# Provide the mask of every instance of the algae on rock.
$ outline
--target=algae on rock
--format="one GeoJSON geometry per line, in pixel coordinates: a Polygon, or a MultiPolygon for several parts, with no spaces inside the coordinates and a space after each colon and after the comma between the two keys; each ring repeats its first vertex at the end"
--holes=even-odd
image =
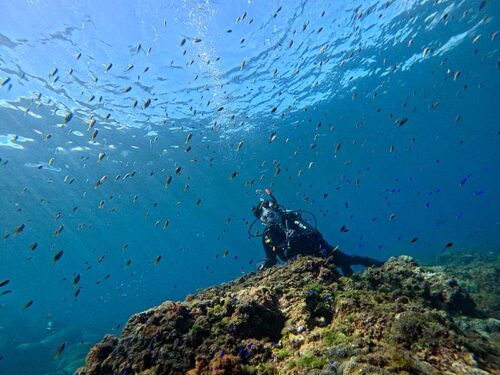
{"type": "Polygon", "coordinates": [[[421,268],[411,257],[390,258],[381,268],[370,268],[349,278],[339,275],[334,266],[322,258],[301,257],[280,267],[273,267],[262,272],[249,274],[229,283],[210,288],[190,296],[182,303],[169,302],[131,317],[119,338],[108,336],[90,350],[85,367],[78,370],[79,374],[264,374],[306,373],[310,374],[407,373],[485,373],[499,371],[500,356],[493,340],[485,330],[499,330],[495,319],[488,319],[461,285],[442,270],[421,268]]]}

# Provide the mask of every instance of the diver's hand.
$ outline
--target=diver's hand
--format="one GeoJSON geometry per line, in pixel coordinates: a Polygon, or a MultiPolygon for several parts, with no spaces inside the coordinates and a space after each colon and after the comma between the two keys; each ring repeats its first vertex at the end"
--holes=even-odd
{"type": "Polygon", "coordinates": [[[275,263],[266,258],[260,263],[259,264],[257,268],[258,271],[261,271],[268,268],[272,267],[275,263]]]}
{"type": "Polygon", "coordinates": [[[266,262],[264,261],[262,262],[257,266],[257,270],[260,271],[264,270],[266,267],[266,262]]]}

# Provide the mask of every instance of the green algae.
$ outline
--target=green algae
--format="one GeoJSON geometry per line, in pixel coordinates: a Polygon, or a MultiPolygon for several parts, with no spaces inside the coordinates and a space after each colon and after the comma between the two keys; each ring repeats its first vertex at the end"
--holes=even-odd
{"type": "Polygon", "coordinates": [[[330,329],[325,329],[322,331],[323,341],[327,346],[332,346],[344,343],[347,341],[347,337],[344,333],[335,331],[330,329]]]}
{"type": "Polygon", "coordinates": [[[329,363],[327,358],[323,356],[318,356],[311,352],[305,354],[296,360],[295,363],[296,367],[303,369],[322,369],[329,363]]]}
{"type": "Polygon", "coordinates": [[[290,351],[288,349],[284,348],[280,349],[278,349],[275,353],[278,359],[284,359],[290,356],[290,351]]]}

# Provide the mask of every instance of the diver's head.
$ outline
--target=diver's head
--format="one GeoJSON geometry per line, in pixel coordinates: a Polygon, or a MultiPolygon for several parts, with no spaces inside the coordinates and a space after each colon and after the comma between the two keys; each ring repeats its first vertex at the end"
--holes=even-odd
{"type": "Polygon", "coordinates": [[[279,223],[280,217],[280,213],[279,206],[271,201],[264,200],[257,206],[252,209],[254,215],[260,220],[262,224],[267,226],[279,223]]]}

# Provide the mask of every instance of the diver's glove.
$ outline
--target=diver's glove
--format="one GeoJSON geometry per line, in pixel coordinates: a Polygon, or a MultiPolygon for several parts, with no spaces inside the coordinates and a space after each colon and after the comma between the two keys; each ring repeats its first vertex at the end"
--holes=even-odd
{"type": "Polygon", "coordinates": [[[257,266],[257,270],[260,271],[264,270],[266,267],[266,262],[264,261],[262,262],[257,266]]]}
{"type": "Polygon", "coordinates": [[[257,270],[260,271],[261,271],[274,265],[267,259],[265,259],[257,266],[257,270]]]}

